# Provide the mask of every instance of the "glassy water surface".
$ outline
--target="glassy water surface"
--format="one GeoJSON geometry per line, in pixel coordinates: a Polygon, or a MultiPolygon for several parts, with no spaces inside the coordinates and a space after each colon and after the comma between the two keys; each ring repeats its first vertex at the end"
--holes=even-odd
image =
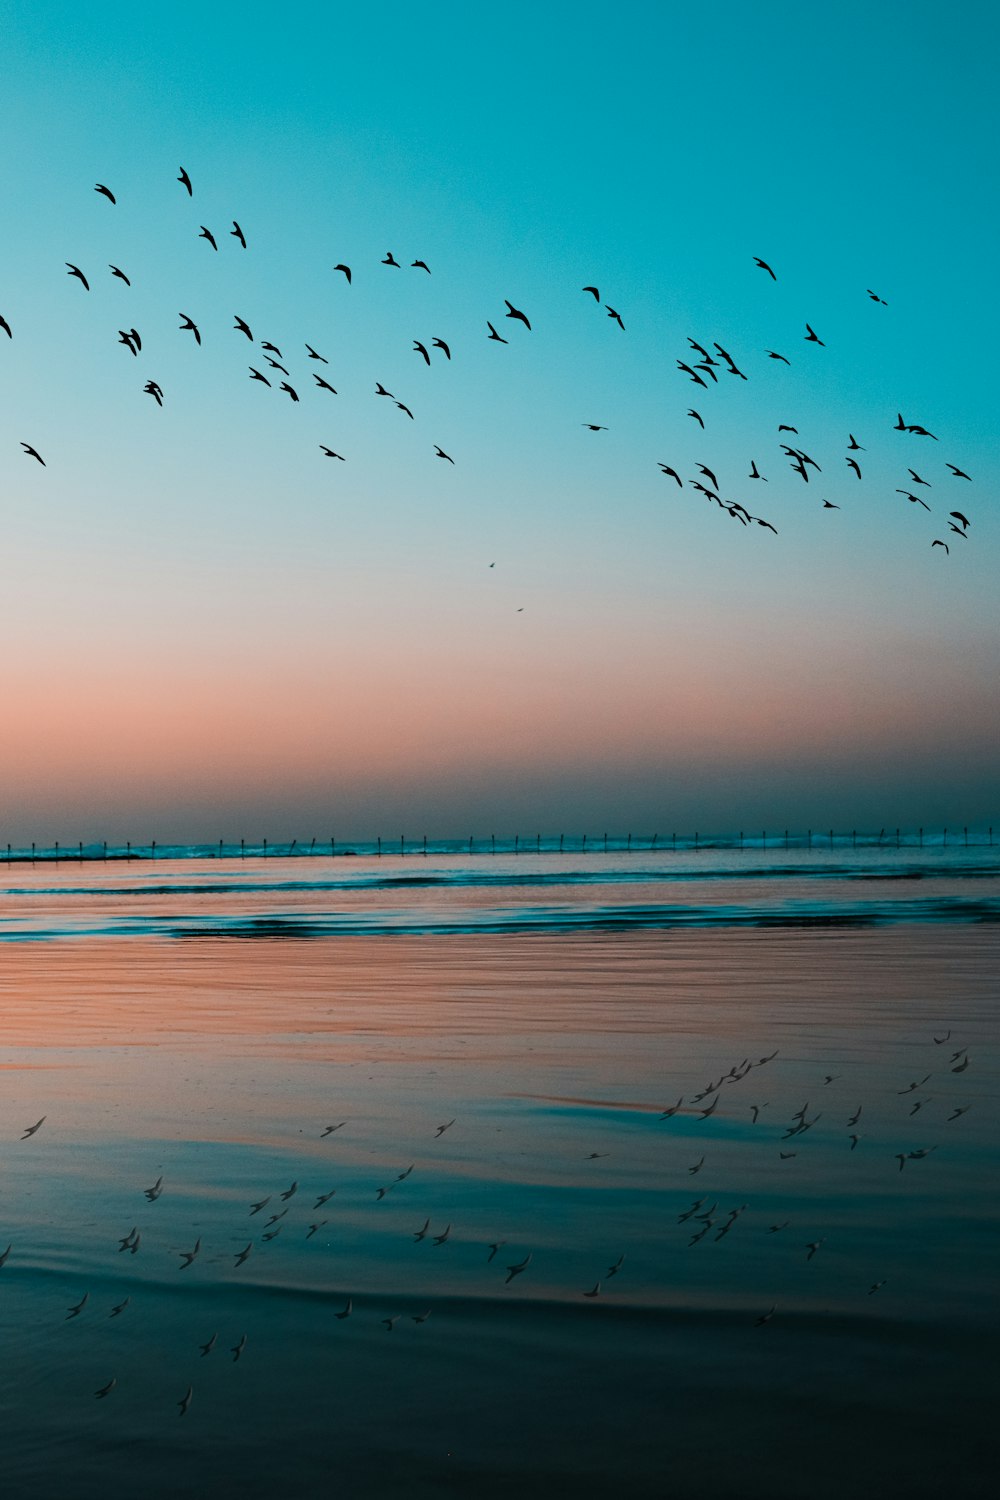
{"type": "Polygon", "coordinates": [[[12,862],[0,867],[0,1256],[4,1494],[98,1497],[135,1472],[145,1494],[352,1495],[921,1495],[992,1492],[995,1302],[1000,862],[982,848],[523,854],[12,862]]]}

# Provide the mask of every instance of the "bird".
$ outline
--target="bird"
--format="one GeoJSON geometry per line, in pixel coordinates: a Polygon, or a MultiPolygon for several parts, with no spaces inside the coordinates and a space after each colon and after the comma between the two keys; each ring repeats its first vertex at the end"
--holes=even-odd
{"type": "Polygon", "coordinates": [[[942,1045],[950,1039],[952,1033],[949,1028],[943,1036],[939,1037],[935,1034],[932,1039],[936,1045],[942,1045]]]}
{"type": "Polygon", "coordinates": [[[130,1296],[126,1296],[121,1303],[114,1305],[108,1317],[119,1316],[129,1305],[131,1300],[130,1296]]]}
{"type": "Polygon", "coordinates": [[[601,1282],[598,1280],[590,1291],[586,1291],[582,1295],[589,1298],[597,1298],[600,1293],[601,1282]]]}
{"type": "Polygon", "coordinates": [[[854,451],[866,451],[862,446],[858,444],[854,436],[849,433],[849,450],[854,451]]]}
{"type": "Polygon", "coordinates": [[[771,266],[759,257],[753,257],[754,263],[760,268],[764,270],[770,275],[772,279],[776,281],[776,276],[771,266]]]}
{"type": "Polygon", "coordinates": [[[385,1318],[381,1320],[382,1325],[386,1327],[387,1331],[392,1332],[401,1315],[397,1314],[390,1317],[385,1318]]]}
{"type": "Polygon", "coordinates": [[[67,1321],[80,1315],[82,1311],[89,1299],[89,1292],[84,1294],[79,1303],[71,1306],[67,1314],[67,1321]]]}
{"type": "MultiPolygon", "coordinates": [[[[279,361],[274,359],[269,355],[265,355],[265,360],[273,370],[277,370],[289,377],[290,373],[279,361]]],[[[262,348],[267,348],[267,345],[262,345],[262,348]]]]}
{"type": "Polygon", "coordinates": [[[183,1262],[181,1270],[188,1268],[193,1261],[197,1256],[201,1247],[201,1240],[200,1236],[196,1241],[195,1245],[192,1251],[188,1252],[181,1252],[181,1258],[183,1262]]]}
{"type": "Polygon", "coordinates": [[[130,1249],[134,1239],[138,1232],[137,1228],[133,1227],[124,1238],[119,1240],[119,1253],[127,1249],[130,1249]]]}
{"type": "Polygon", "coordinates": [[[912,1082],[903,1090],[897,1092],[897,1096],[901,1096],[910,1093],[923,1086],[930,1079],[931,1075],[929,1072],[923,1079],[918,1082],[912,1082]]]}
{"type": "Polygon", "coordinates": [[[683,487],[683,482],[676,470],[660,461],[659,466],[665,476],[674,478],[679,487],[683,487]]]}
{"type": "Polygon", "coordinates": [[[113,192],[106,186],[98,182],[95,186],[94,191],[104,196],[109,200],[112,205],[116,204],[116,198],[113,192]]]}
{"type": "Polygon", "coordinates": [[[12,1247],[12,1241],[0,1256],[0,1268],[4,1265],[10,1254],[12,1247]]]}
{"type": "Polygon", "coordinates": [[[487,320],[487,326],[490,331],[488,337],[491,340],[506,344],[510,341],[499,335],[493,325],[487,320]]]}
{"type": "Polygon", "coordinates": [[[504,298],[508,311],[505,315],[507,318],[514,319],[521,321],[530,332],[531,330],[531,325],[526,315],[521,311],[515,308],[513,304],[508,300],[504,298]]]}
{"type": "Polygon", "coordinates": [[[867,289],[867,293],[870,299],[884,306],[889,305],[878,294],[878,293],[871,289],[867,289]]]}
{"type": "Polygon", "coordinates": [[[688,374],[693,382],[707,389],[706,383],[699,374],[698,374],[686,363],[678,359],[676,362],[678,368],[682,371],[688,374]]]}
{"type": "Polygon", "coordinates": [[[823,1081],[824,1085],[827,1085],[838,1079],[841,1075],[825,1075],[823,1081]]]}
{"type": "Polygon", "coordinates": [[[450,1222],[443,1233],[432,1237],[434,1245],[441,1245],[447,1241],[449,1237],[452,1226],[450,1222]]]}
{"type": "Polygon", "coordinates": [[[117,1383],[117,1380],[114,1376],[106,1385],[94,1392],[96,1399],[101,1399],[106,1398],[115,1387],[117,1383]]]}
{"type": "Polygon", "coordinates": [[[797,1154],[796,1152],[779,1152],[780,1159],[785,1160],[794,1158],[797,1154]]]}
{"type": "Polygon", "coordinates": [[[376,1191],[376,1195],[377,1201],[382,1201],[390,1190],[392,1185],[384,1187],[379,1187],[376,1191]]]}
{"type": "Polygon", "coordinates": [[[157,382],[151,380],[147,381],[143,389],[144,393],[152,395],[156,401],[158,406],[162,407],[163,403],[163,393],[162,389],[157,382]]]}
{"type": "Polygon", "coordinates": [[[451,360],[451,353],[449,345],[442,339],[436,337],[432,339],[432,347],[440,348],[444,353],[447,359],[451,360]]]}
{"type": "Polygon", "coordinates": [[[952,1073],[958,1073],[963,1072],[969,1067],[969,1059],[967,1055],[962,1062],[957,1066],[951,1068],[952,1073]]]}
{"type": "Polygon", "coordinates": [[[138,355],[139,349],[131,332],[126,330],[119,330],[119,337],[118,342],[122,344],[130,350],[134,357],[138,355]]]}
{"type": "Polygon", "coordinates": [[[845,461],[855,472],[858,479],[860,480],[862,476],[860,468],[856,460],[850,457],[846,457],[845,461]]]}
{"type": "Polygon", "coordinates": [[[418,259],[411,263],[411,268],[419,268],[424,269],[427,274],[431,274],[430,269],[423,260],[418,259]]]}
{"type": "Polygon", "coordinates": [[[0,315],[0,328],[6,333],[9,338],[12,338],[12,332],[9,323],[3,315],[0,315]]]}
{"type": "Polygon", "coordinates": [[[109,267],[113,276],[123,281],[127,286],[131,287],[131,282],[128,276],[118,267],[109,263],[109,267]]]}
{"type": "Polygon", "coordinates": [[[392,266],[399,268],[399,264],[395,259],[391,251],[388,251],[385,258],[381,262],[382,264],[392,266]]]}
{"type": "Polygon", "coordinates": [[[953,476],[964,479],[972,483],[971,477],[961,469],[951,463],[947,463],[946,467],[951,470],[953,476]]]}
{"type": "Polygon", "coordinates": [[[428,1308],[426,1311],[418,1315],[410,1315],[413,1322],[417,1324],[421,1324],[427,1321],[431,1314],[431,1309],[428,1308]]]}
{"type": "Polygon", "coordinates": [[[343,1320],[351,1316],[353,1309],[353,1302],[351,1298],[348,1298],[345,1307],[339,1312],[334,1315],[338,1320],[343,1320]]]}
{"type": "Polygon", "coordinates": [[[687,1168],[690,1175],[694,1175],[700,1170],[704,1163],[705,1159],[704,1154],[699,1162],[687,1168]]]}
{"type": "Polygon", "coordinates": [[[85,275],[79,267],[67,262],[65,264],[68,268],[68,275],[75,277],[80,281],[86,291],[90,291],[89,283],[85,275]]]}
{"type": "Polygon", "coordinates": [[[376,390],[375,394],[379,396],[384,396],[394,400],[393,394],[386,389],[380,382],[376,382],[376,390]]]}
{"type": "Polygon", "coordinates": [[[871,1295],[878,1291],[880,1288],[886,1284],[886,1278],[872,1284],[869,1289],[868,1295],[871,1295]]]}
{"type": "Polygon", "coordinates": [[[162,1193],[163,1179],[162,1174],[151,1187],[144,1190],[144,1195],[149,1202],[155,1202],[162,1193]]]}
{"type": "Polygon", "coordinates": [[[336,1190],[330,1190],[328,1193],[318,1196],[314,1203],[314,1209],[324,1205],[331,1198],[335,1195],[336,1190]]]}
{"type": "Polygon", "coordinates": [[[435,452],[438,457],[446,460],[454,465],[454,459],[442,450],[439,446],[435,445],[435,452]]]}
{"type": "Polygon", "coordinates": [[[622,1253],[614,1264],[607,1269],[606,1274],[609,1278],[619,1273],[623,1264],[626,1255],[622,1253]]]}
{"type": "Polygon", "coordinates": [[[235,1265],[238,1266],[243,1264],[250,1255],[254,1247],[252,1240],[244,1250],[238,1253],[235,1258],[235,1265]]]}
{"type": "Polygon", "coordinates": [[[972,1105],[967,1105],[963,1107],[956,1107],[951,1115],[947,1117],[946,1122],[950,1122],[960,1117],[970,1109],[972,1105]]]}
{"type": "Polygon", "coordinates": [[[253,334],[247,322],[236,314],[235,317],[234,330],[243,332],[250,341],[253,341],[253,334]]]}
{"type": "MultiPolygon", "coordinates": [[[[321,451],[328,457],[345,461],[344,456],[325,446],[320,444],[321,451]]],[[[324,1135],[328,1133],[324,1131],[324,1135]]]]}
{"type": "Polygon", "coordinates": [[[752,1123],[756,1124],[761,1109],[767,1107],[766,1103],[764,1106],[751,1105],[752,1123]]]}
{"type": "Polygon", "coordinates": [[[851,1143],[851,1151],[855,1150],[860,1138],[859,1134],[852,1134],[848,1137],[851,1143]]]}
{"type": "Polygon", "coordinates": [[[352,276],[351,267],[341,263],[334,267],[335,271],[344,274],[346,280],[349,285],[351,284],[352,276]]]}
{"type": "Polygon", "coordinates": [[[594,286],[587,286],[582,288],[582,292],[592,294],[596,302],[600,305],[600,296],[598,288],[594,286]]]}
{"type": "Polygon", "coordinates": [[[307,1233],[305,1237],[308,1238],[312,1237],[317,1233],[319,1228],[324,1227],[328,1221],[324,1219],[324,1220],[313,1223],[309,1225],[307,1233]]]}
{"type": "Polygon", "coordinates": [[[324,378],[315,372],[313,372],[313,377],[318,389],[324,389],[335,395],[338,394],[337,390],[324,378]]]}
{"type": "Polygon", "coordinates": [[[768,482],[765,476],[762,476],[759,472],[755,460],[752,460],[752,468],[748,478],[759,480],[763,480],[764,482],[768,482]]]}
{"type": "Polygon", "coordinates": [[[914,483],[925,485],[927,487],[931,487],[929,482],[923,479],[910,467],[908,471],[914,483]]]}
{"type": "Polygon", "coordinates": [[[276,1223],[287,1215],[288,1210],[287,1208],[277,1213],[272,1214],[266,1223],[265,1227],[269,1227],[276,1223]]]}
{"type": "Polygon", "coordinates": [[[200,345],[202,341],[200,331],[197,326],[188,315],[182,313],[178,314],[182,321],[181,331],[193,331],[196,343],[200,345]]]}
{"type": "Polygon", "coordinates": [[[230,1352],[233,1354],[233,1362],[237,1362],[244,1351],[247,1344],[247,1335],[244,1333],[237,1345],[232,1347],[230,1352]]]}
{"type": "Polygon", "coordinates": [[[765,353],[772,359],[781,361],[789,365],[791,362],[783,355],[774,351],[766,350],[765,353]]]}
{"type": "Polygon", "coordinates": [[[579,424],[593,432],[604,431],[610,430],[606,426],[602,426],[598,424],[586,423],[587,422],[579,424]]]}
{"type": "MultiPolygon", "coordinates": [[[[44,460],[35,448],[21,440],[21,446],[27,456],[33,457],[43,466],[47,466],[44,460]]],[[[21,1138],[23,1140],[34,1134],[42,1122],[40,1120],[37,1125],[27,1130],[21,1138]]]]}
{"type": "Polygon", "coordinates": [[[413,346],[414,352],[419,352],[422,356],[429,367],[430,363],[431,363],[429,354],[425,346],[420,342],[415,340],[413,346]]]}
{"type": "Polygon", "coordinates": [[[177,1404],[179,1407],[179,1415],[183,1417],[187,1412],[190,1406],[193,1395],[193,1388],[189,1385],[184,1395],[177,1404]]]}
{"type": "Polygon", "coordinates": [[[435,1138],[439,1137],[455,1123],[455,1119],[453,1119],[448,1122],[437,1127],[435,1131],[435,1138]]]}
{"type": "Polygon", "coordinates": [[[920,505],[929,512],[931,507],[918,496],[911,492],[898,488],[896,492],[902,494],[912,503],[916,503],[920,505]]]}
{"type": "Polygon", "coordinates": [[[767,1232],[772,1234],[779,1232],[785,1228],[789,1227],[790,1221],[786,1221],[783,1223],[770,1226],[767,1232]]]}
{"type": "Polygon", "coordinates": [[[141,1242],[141,1234],[137,1232],[129,1249],[131,1254],[134,1256],[137,1252],[141,1242]]]}
{"type": "Polygon", "coordinates": [[[193,196],[192,184],[189,176],[186,170],[181,165],[179,175],[177,179],[187,190],[189,196],[193,196]]]}
{"type": "Polygon", "coordinates": [[[705,424],[702,418],[698,412],[690,408],[687,412],[688,416],[698,421],[699,424],[704,431],[705,424]]]}
{"type": "Polygon", "coordinates": [[[248,367],[250,370],[250,379],[263,383],[270,388],[272,383],[260,372],[254,367],[248,367]]]}
{"type": "Polygon", "coordinates": [[[491,1263],[498,1252],[507,1242],[503,1240],[496,1242],[491,1242],[489,1245],[490,1254],[487,1258],[487,1264],[491,1263]]]}
{"type": "Polygon", "coordinates": [[[716,1093],[711,1105],[700,1111],[700,1118],[704,1119],[713,1114],[718,1105],[720,1095],[716,1093]]]}
{"type": "Polygon", "coordinates": [[[218,247],[215,238],[211,231],[204,226],[200,226],[198,237],[204,238],[212,247],[214,251],[218,252],[218,247]]]}
{"type": "Polygon", "coordinates": [[[414,416],[411,409],[401,401],[396,400],[394,404],[412,420],[414,420],[414,416]]]}
{"type": "Polygon", "coordinates": [[[814,342],[824,347],[825,347],[824,342],[820,339],[818,337],[808,323],[805,324],[807,331],[805,336],[805,340],[814,342]]]}
{"type": "Polygon", "coordinates": [[[826,1241],[822,1238],[814,1242],[807,1244],[806,1248],[808,1252],[807,1256],[807,1260],[811,1260],[820,1247],[824,1242],[826,1241]]]}
{"type": "Polygon", "coordinates": [[[243,232],[237,221],[233,220],[233,229],[229,232],[231,236],[237,238],[242,248],[247,249],[247,243],[243,232]]]}
{"type": "Polygon", "coordinates": [[[280,389],[286,391],[289,395],[291,400],[296,403],[299,401],[299,397],[296,391],[288,383],[283,381],[280,385],[280,389]]]}
{"type": "Polygon", "coordinates": [[[718,481],[712,470],[703,464],[699,463],[696,466],[702,474],[706,476],[711,482],[714,489],[718,490],[719,486],[718,481]]]}
{"type": "Polygon", "coordinates": [[[847,1122],[848,1126],[853,1126],[857,1124],[860,1118],[862,1112],[863,1106],[859,1106],[855,1113],[847,1122]]]}
{"type": "Polygon", "coordinates": [[[931,544],[931,547],[940,546],[944,548],[946,554],[950,554],[950,549],[947,543],[939,539],[935,539],[931,544]]]}
{"type": "Polygon", "coordinates": [[[201,1353],[201,1357],[207,1357],[213,1350],[217,1341],[218,1333],[214,1332],[207,1342],[199,1346],[201,1353]]]}
{"type": "MultiPolygon", "coordinates": [[[[966,528],[971,524],[968,519],[963,514],[956,511],[948,513],[954,518],[959,521],[960,525],[964,528],[966,528]]],[[[948,1035],[950,1038],[950,1030],[948,1035]]]]}
{"type": "Polygon", "coordinates": [[[504,1284],[507,1285],[518,1275],[523,1273],[532,1259],[532,1252],[529,1252],[521,1262],[511,1265],[507,1267],[508,1274],[504,1284]]]}
{"type": "Polygon", "coordinates": [[[605,305],[608,317],[615,320],[624,332],[624,324],[619,313],[608,305],[606,303],[605,305]]]}

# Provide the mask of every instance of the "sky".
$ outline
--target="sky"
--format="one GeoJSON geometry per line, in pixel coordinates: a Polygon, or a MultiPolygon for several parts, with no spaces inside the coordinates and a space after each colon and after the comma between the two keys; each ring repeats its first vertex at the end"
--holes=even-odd
{"type": "Polygon", "coordinates": [[[0,706],[0,841],[177,840],[531,832],[989,824],[1000,813],[995,405],[996,132],[991,71],[1000,23],[992,5],[899,4],[509,4],[500,13],[456,4],[131,5],[0,2],[5,152],[0,327],[0,706]],[[690,486],[710,469],[721,498],[776,528],[748,524],[690,486]],[[719,361],[692,383],[693,338],[719,361]],[[808,484],[791,469],[782,441],[809,453],[808,484]],[[287,376],[267,364],[262,340],[279,348],[287,376]],[[134,327],[143,341],[136,357],[118,336],[134,327]],[[896,431],[897,414],[935,436],[896,431]]]}

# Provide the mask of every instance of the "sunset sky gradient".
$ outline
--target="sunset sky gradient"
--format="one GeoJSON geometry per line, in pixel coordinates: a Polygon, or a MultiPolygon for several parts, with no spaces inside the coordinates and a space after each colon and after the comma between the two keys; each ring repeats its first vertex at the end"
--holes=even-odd
{"type": "Polygon", "coordinates": [[[332,6],[2,4],[6,152],[0,346],[0,492],[3,496],[0,841],[276,837],[596,828],[971,824],[1000,812],[996,483],[995,126],[992,101],[998,13],[986,5],[736,4],[511,5],[491,14],[455,4],[332,6]],[[727,347],[750,378],[699,390],[676,368],[690,337],[727,347]],[[656,467],[661,459],[692,479],[703,461],[724,493],[778,527],[746,529],[656,467]],[[248,380],[262,337],[281,347],[300,403],[248,380]],[[779,422],[823,465],[804,486],[779,451],[779,422]],[[910,465],[928,479],[929,514],[900,495],[910,465]],[[453,350],[426,367],[411,344],[437,335],[453,350]],[[580,288],[593,282],[624,318],[624,333],[580,288]],[[843,463],[849,431],[864,448],[860,483],[843,463]],[[372,393],[378,380],[414,409],[414,422],[372,393]],[[898,410],[941,441],[893,431],[898,410]],[[144,336],[138,360],[116,341],[132,325],[144,336]],[[503,317],[505,297],[530,315],[532,332],[503,317]],[[971,518],[967,540],[947,533],[952,508],[971,518]],[[202,348],[177,328],[182,310],[201,326],[202,348]],[[90,294],[65,273],[67,260],[88,272],[90,294]],[[150,377],[164,388],[163,410],[141,391],[150,377]],[[248,235],[246,252],[227,234],[235,217],[248,235]],[[182,163],[195,184],[191,201],[175,178],[182,163]],[[254,346],[232,327],[237,313],[254,329],[254,346]],[[315,368],[340,394],[312,389],[315,368]],[[770,482],[747,481],[751,458],[770,482]],[[510,345],[486,339],[489,318],[510,345]],[[807,320],[827,347],[804,341],[807,320]]]}

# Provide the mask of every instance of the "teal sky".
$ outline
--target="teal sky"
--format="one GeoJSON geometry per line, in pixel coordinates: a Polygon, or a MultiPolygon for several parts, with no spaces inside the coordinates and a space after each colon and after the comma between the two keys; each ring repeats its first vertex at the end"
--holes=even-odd
{"type": "Polygon", "coordinates": [[[995,8],[982,5],[665,5],[343,6],[2,4],[5,175],[0,269],[0,440],[3,763],[0,839],[286,837],[336,827],[350,837],[401,827],[443,835],[522,828],[975,823],[997,814],[996,229],[995,8]],[[748,376],[697,388],[676,367],[693,339],[728,349],[748,376]],[[778,528],[746,527],[658,469],[661,460],[691,481],[708,465],[723,495],[778,528]],[[279,347],[300,402],[248,379],[263,338],[279,347]],[[787,439],[822,465],[804,485],[777,446],[787,439]],[[860,482],[845,465],[849,432],[862,444],[860,482]],[[412,409],[414,420],[373,394],[378,380],[412,409]],[[940,440],[893,431],[898,411],[940,440]],[[506,297],[529,314],[532,332],[504,317],[506,297]],[[133,325],[144,339],[138,359],[117,341],[133,325]],[[449,343],[426,367],[412,342],[449,343]],[[202,347],[178,329],[181,311],[199,323],[202,347]],[[967,538],[947,530],[953,509],[970,518],[967,538]],[[164,388],[162,411],[141,389],[152,378],[164,388]],[[87,272],[90,293],[65,273],[68,260],[87,272]],[[487,318],[510,343],[488,341],[487,318]]]}

